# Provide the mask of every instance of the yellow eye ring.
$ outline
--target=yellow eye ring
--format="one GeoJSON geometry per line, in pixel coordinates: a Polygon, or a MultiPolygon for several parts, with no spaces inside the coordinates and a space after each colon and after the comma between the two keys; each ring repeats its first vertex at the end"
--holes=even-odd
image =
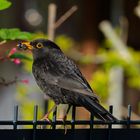
{"type": "Polygon", "coordinates": [[[38,48],[42,48],[43,46],[43,44],[41,43],[39,43],[35,46],[38,48]]]}

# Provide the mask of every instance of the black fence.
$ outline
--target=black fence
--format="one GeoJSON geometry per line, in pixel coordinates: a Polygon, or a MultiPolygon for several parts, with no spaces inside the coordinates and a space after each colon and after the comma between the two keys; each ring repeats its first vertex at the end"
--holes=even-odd
{"type": "MultiPolygon", "coordinates": [[[[94,117],[91,113],[91,119],[89,120],[75,120],[75,116],[76,108],[74,105],[72,108],[72,120],[68,120],[64,122],[56,119],[57,109],[53,112],[53,118],[51,124],[47,121],[43,121],[37,120],[38,110],[38,106],[34,106],[34,115],[33,117],[34,119],[30,121],[26,120],[18,120],[18,106],[14,106],[14,119],[9,121],[4,120],[0,121],[0,125],[9,125],[13,126],[12,129],[1,129],[0,132],[0,140],[11,140],[9,139],[16,140],[79,140],[77,139],[84,140],[125,140],[123,139],[130,140],[139,140],[140,138],[140,128],[133,128],[130,126],[140,125],[140,120],[131,120],[131,107],[129,104],[128,109],[128,115],[126,120],[119,120],[115,122],[106,122],[98,120],[94,120],[94,117]],[[56,129],[57,125],[65,125],[69,125],[72,127],[66,131],[68,132],[66,134],[64,129],[56,129]],[[31,125],[33,129],[20,129],[17,127],[21,125],[31,125]],[[76,128],[77,125],[89,125],[89,128],[79,129],[76,128]],[[42,125],[51,126],[51,128],[41,129],[38,128],[39,125],[42,125]],[[124,126],[121,128],[114,128],[111,126],[116,126],[114,125],[119,125],[124,126]],[[104,128],[99,128],[94,126],[98,126],[100,125],[105,126],[104,128]]],[[[109,110],[112,114],[113,112],[113,106],[110,106],[109,110]]]]}

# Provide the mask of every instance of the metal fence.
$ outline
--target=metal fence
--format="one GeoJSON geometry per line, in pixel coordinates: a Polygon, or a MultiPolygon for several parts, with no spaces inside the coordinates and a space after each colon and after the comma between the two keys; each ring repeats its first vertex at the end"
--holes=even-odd
{"type": "MultiPolygon", "coordinates": [[[[18,120],[18,106],[14,106],[14,119],[12,120],[6,121],[8,120],[2,120],[0,121],[0,125],[9,125],[13,126],[13,129],[1,129],[0,132],[0,140],[10,140],[8,139],[17,140],[67,140],[78,140],[76,139],[85,140],[125,140],[123,139],[132,140],[139,140],[140,138],[140,128],[131,128],[132,125],[140,125],[140,120],[131,120],[131,107],[129,104],[128,109],[128,115],[126,120],[119,120],[115,122],[106,122],[98,120],[94,120],[94,117],[92,113],[89,120],[75,120],[76,107],[74,105],[72,108],[72,119],[70,120],[65,121],[65,125],[70,125],[71,127],[72,128],[68,129],[66,134],[64,133],[64,129],[57,129],[56,126],[59,125],[64,125],[64,122],[56,119],[57,109],[53,112],[53,116],[52,123],[48,123],[50,122],[37,120],[38,110],[38,106],[34,106],[34,111],[33,120],[18,120]],[[51,129],[38,129],[37,125],[51,125],[51,127],[51,129]],[[19,127],[21,125],[31,125],[33,129],[18,129],[18,125],[19,127]],[[89,125],[89,128],[79,129],[76,128],[77,125],[89,125]],[[114,125],[120,125],[124,127],[122,128],[113,128],[114,125]],[[107,126],[104,128],[102,128],[94,127],[99,125],[103,125],[107,126]]],[[[110,106],[109,110],[111,114],[112,112],[113,114],[113,106],[110,106]]]]}

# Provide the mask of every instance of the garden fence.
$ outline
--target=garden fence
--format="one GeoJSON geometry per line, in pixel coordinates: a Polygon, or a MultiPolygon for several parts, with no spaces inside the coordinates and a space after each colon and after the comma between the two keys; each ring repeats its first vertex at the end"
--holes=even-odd
{"type": "MultiPolygon", "coordinates": [[[[64,122],[56,119],[57,109],[53,112],[53,117],[51,125],[51,129],[50,127],[46,127],[46,129],[39,129],[38,127],[39,125],[43,125],[50,126],[50,123],[46,121],[37,120],[38,111],[38,107],[36,104],[34,107],[34,111],[33,120],[18,120],[18,108],[17,104],[14,108],[14,119],[12,120],[2,120],[0,121],[0,125],[5,125],[12,126],[12,129],[0,129],[0,140],[125,140],[123,139],[132,140],[139,140],[140,138],[140,127],[131,127],[133,126],[140,125],[140,120],[131,120],[131,107],[129,104],[128,109],[128,115],[126,120],[119,120],[115,122],[106,122],[99,120],[94,120],[94,117],[91,113],[90,120],[76,120],[75,118],[76,108],[74,105],[72,108],[72,119],[70,120],[65,121],[65,125],[69,125],[70,127],[67,131],[66,135],[64,129],[60,129],[56,127],[59,125],[64,125],[64,122]],[[33,129],[21,129],[17,127],[21,125],[31,125],[33,129]],[[87,125],[90,127],[86,128],[81,128],[79,129],[75,127],[78,125],[87,125]],[[123,126],[120,128],[114,128],[112,127],[116,125],[118,125],[123,126]],[[97,126],[106,126],[103,128],[101,128],[97,126]]],[[[109,110],[111,114],[112,112],[113,114],[113,106],[110,106],[109,110]]]]}

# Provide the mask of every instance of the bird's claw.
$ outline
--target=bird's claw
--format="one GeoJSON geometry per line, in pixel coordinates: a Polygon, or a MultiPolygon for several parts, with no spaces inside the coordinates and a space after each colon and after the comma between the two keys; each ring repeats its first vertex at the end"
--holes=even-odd
{"type": "Polygon", "coordinates": [[[68,129],[66,124],[64,124],[64,133],[66,136],[67,132],[68,129]]]}
{"type": "Polygon", "coordinates": [[[67,119],[67,115],[66,115],[62,118],[63,122],[64,124],[67,119]]]}
{"type": "Polygon", "coordinates": [[[47,117],[44,117],[40,120],[42,121],[46,121],[50,123],[51,125],[52,121],[47,117]]]}
{"type": "Polygon", "coordinates": [[[67,115],[66,115],[62,118],[60,119],[63,121],[64,129],[64,134],[68,133],[67,132],[67,127],[66,123],[65,123],[67,119],[67,115]]]}
{"type": "MultiPolygon", "coordinates": [[[[52,126],[52,121],[49,119],[47,115],[46,115],[40,120],[42,121],[46,121],[50,123],[52,126]]],[[[45,129],[46,127],[46,125],[41,125],[37,128],[41,129],[45,129]]]]}

